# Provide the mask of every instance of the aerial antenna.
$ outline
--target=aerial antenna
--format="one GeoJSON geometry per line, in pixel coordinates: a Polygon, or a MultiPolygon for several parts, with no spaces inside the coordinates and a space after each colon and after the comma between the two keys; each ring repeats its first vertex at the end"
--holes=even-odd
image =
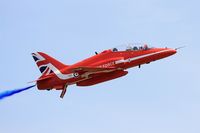
{"type": "Polygon", "coordinates": [[[177,50],[187,47],[185,46],[182,46],[180,47],[174,49],[177,50]]]}

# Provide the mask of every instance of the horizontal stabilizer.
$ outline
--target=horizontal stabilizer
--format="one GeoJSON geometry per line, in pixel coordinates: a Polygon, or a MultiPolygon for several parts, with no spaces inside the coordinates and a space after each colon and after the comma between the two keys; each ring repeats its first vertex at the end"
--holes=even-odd
{"type": "Polygon", "coordinates": [[[29,82],[27,83],[30,83],[42,81],[52,78],[52,76],[46,76],[41,78],[40,78],[36,80],[29,82]]]}

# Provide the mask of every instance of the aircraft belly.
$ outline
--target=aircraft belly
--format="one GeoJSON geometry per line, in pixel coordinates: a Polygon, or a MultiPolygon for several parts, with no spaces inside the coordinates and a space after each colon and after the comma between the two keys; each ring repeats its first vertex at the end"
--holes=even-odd
{"type": "Polygon", "coordinates": [[[78,87],[79,86],[89,86],[93,85],[107,81],[121,77],[126,75],[127,74],[129,73],[126,71],[114,71],[116,72],[107,73],[99,75],[96,75],[95,77],[95,74],[92,78],[76,83],[78,87]]]}

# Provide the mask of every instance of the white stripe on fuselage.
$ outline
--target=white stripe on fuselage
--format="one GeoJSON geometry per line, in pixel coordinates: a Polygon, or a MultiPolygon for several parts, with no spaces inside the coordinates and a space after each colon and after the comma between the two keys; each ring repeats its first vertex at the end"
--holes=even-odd
{"type": "Polygon", "coordinates": [[[166,50],[160,51],[148,54],[135,57],[126,59],[127,60],[121,60],[115,61],[115,64],[117,64],[129,62],[133,61],[147,57],[158,54],[163,53],[168,51],[172,51],[168,49],[166,50]]]}
{"type": "Polygon", "coordinates": [[[75,73],[63,74],[59,71],[61,70],[58,70],[55,66],[50,63],[46,65],[50,68],[49,69],[53,71],[59,79],[65,80],[70,79],[75,77],[74,74],[75,73]]]}

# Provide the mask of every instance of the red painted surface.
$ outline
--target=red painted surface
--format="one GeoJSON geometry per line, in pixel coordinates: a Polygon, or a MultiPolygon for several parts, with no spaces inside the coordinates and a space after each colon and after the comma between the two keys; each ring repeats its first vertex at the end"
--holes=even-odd
{"type": "Polygon", "coordinates": [[[44,53],[40,52],[35,53],[31,54],[33,55],[37,65],[41,69],[42,75],[37,81],[37,86],[39,90],[54,89],[61,90],[65,89],[69,85],[75,84],[78,86],[88,86],[93,85],[107,81],[124,76],[129,72],[125,71],[129,68],[138,66],[152,62],[172,55],[176,53],[176,49],[164,48],[149,48],[145,45],[139,50],[128,49],[123,51],[110,50],[106,50],[98,54],[79,62],[72,65],[66,65],[60,62],[44,53]]]}

